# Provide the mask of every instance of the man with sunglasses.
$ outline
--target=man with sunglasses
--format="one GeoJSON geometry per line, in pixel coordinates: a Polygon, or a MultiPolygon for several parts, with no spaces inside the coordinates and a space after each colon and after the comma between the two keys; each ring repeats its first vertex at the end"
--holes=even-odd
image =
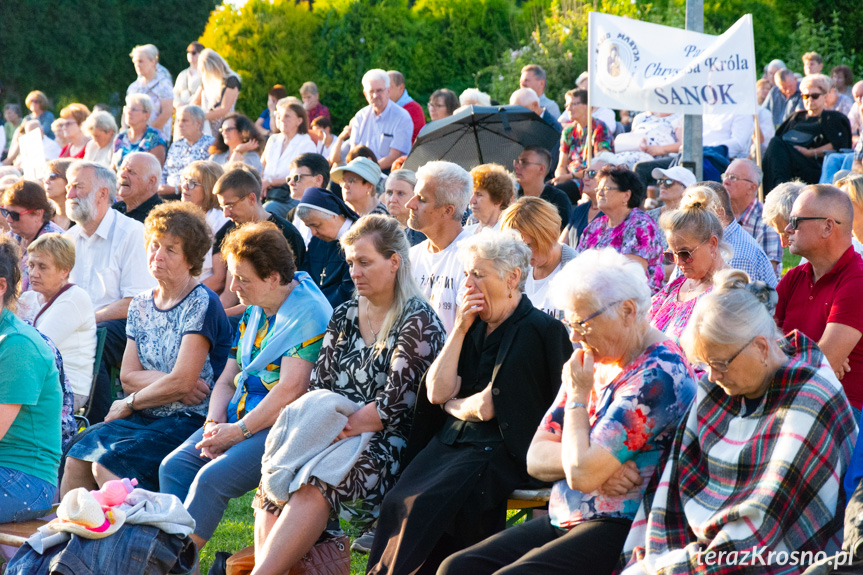
{"type": "Polygon", "coordinates": [[[782,252],[781,241],[777,232],[763,220],[763,203],[759,201],[757,196],[759,187],[762,181],[763,173],[756,163],[746,159],[738,159],[731,162],[721,177],[722,183],[726,189],[730,198],[733,216],[744,230],[745,230],[756,240],[772,263],[778,278],[781,274],[782,252]]]}
{"type": "Polygon", "coordinates": [[[784,334],[796,329],[817,342],[844,387],[845,392],[858,420],[863,402],[863,309],[858,302],[863,291],[863,259],[852,247],[853,207],[847,194],[831,185],[812,185],[804,188],[793,205],[786,230],[790,252],[806,258],[807,262],[790,270],[777,285],[778,300],[775,317],[784,334]]]}

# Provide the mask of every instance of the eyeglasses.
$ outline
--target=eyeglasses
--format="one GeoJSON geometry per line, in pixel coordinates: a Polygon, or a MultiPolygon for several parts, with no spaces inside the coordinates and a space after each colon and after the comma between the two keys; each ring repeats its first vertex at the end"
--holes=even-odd
{"type": "Polygon", "coordinates": [[[295,174],[292,176],[287,176],[286,181],[289,185],[292,184],[297,185],[304,177],[315,177],[311,174],[295,174]]]}
{"type": "Polygon", "coordinates": [[[37,211],[36,209],[32,209],[19,212],[9,210],[5,208],[0,208],[0,214],[7,218],[11,219],[11,221],[16,222],[20,221],[21,215],[28,214],[37,211]]]}
{"type": "Polygon", "coordinates": [[[677,260],[687,264],[693,262],[693,253],[710,240],[706,240],[691,250],[683,250],[676,252],[670,249],[663,252],[663,264],[674,264],[677,260]]]}
{"type": "Polygon", "coordinates": [[[237,130],[237,128],[233,126],[224,127],[224,126],[219,129],[219,133],[224,134],[233,130],[237,130]]]}
{"type": "Polygon", "coordinates": [[[802,99],[807,100],[811,99],[812,100],[818,100],[818,99],[825,94],[821,93],[802,93],[801,95],[802,99]]]}
{"type": "Polygon", "coordinates": [[[50,182],[55,180],[56,179],[64,179],[62,175],[55,173],[49,173],[44,179],[44,181],[50,182]]]}
{"type": "Polygon", "coordinates": [[[583,180],[587,180],[595,178],[597,174],[597,170],[593,169],[589,169],[584,172],[583,180]]]}
{"type": "Polygon", "coordinates": [[[235,205],[244,199],[246,198],[244,197],[240,198],[239,198],[232,202],[219,202],[220,208],[223,211],[230,209],[232,210],[235,205]]]}
{"type": "Polygon", "coordinates": [[[732,182],[743,181],[758,185],[754,181],[744,178],[738,176],[734,174],[723,173],[721,176],[721,180],[724,182],[732,182]]]}
{"type": "Polygon", "coordinates": [[[123,110],[130,112],[144,112],[145,110],[141,108],[124,106],[123,110]]]}
{"type": "MultiPolygon", "coordinates": [[[[833,219],[828,217],[807,217],[793,216],[788,219],[789,226],[794,230],[798,230],[800,222],[804,221],[813,220],[822,220],[833,219]]],[[[842,224],[838,220],[834,220],[836,224],[842,224]]]]}
{"type": "Polygon", "coordinates": [[[197,186],[203,185],[201,183],[191,179],[181,178],[181,184],[182,188],[188,191],[194,190],[197,186]]]}
{"type": "Polygon", "coordinates": [[[707,370],[703,368],[709,367],[712,371],[724,373],[728,371],[732,362],[754,341],[755,337],[753,337],[739,350],[730,358],[727,360],[721,360],[709,361],[699,364],[700,369],[707,370]]]}
{"type": "Polygon", "coordinates": [[[590,331],[590,327],[587,325],[589,321],[599,316],[609,309],[623,302],[620,300],[609,304],[580,321],[570,322],[564,319],[563,322],[569,329],[577,333],[582,337],[586,336],[590,331]]]}
{"type": "Polygon", "coordinates": [[[612,187],[604,186],[603,187],[599,187],[597,188],[597,192],[607,193],[609,191],[620,191],[620,188],[616,187],[612,187]]]}
{"type": "Polygon", "coordinates": [[[428,107],[431,108],[437,108],[446,107],[442,104],[437,104],[430,101],[428,104],[428,107]]]}
{"type": "Polygon", "coordinates": [[[513,165],[515,166],[519,166],[523,167],[526,165],[534,165],[543,166],[545,165],[537,162],[530,162],[520,158],[513,161],[513,165]]]}
{"type": "Polygon", "coordinates": [[[660,187],[669,188],[673,186],[677,181],[670,178],[665,178],[667,179],[659,180],[659,185],[660,187]]]}
{"type": "Polygon", "coordinates": [[[186,53],[188,54],[195,55],[196,55],[200,52],[193,50],[187,50],[186,53]]]}

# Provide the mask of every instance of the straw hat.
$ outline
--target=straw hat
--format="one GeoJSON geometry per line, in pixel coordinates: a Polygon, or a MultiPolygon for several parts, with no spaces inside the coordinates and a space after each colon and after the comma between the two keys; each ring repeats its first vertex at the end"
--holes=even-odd
{"type": "Polygon", "coordinates": [[[48,524],[52,530],[72,533],[88,539],[98,539],[106,537],[114,533],[121,527],[125,520],[125,513],[117,507],[102,508],[90,492],[84,488],[77,488],[67,493],[61,502],[57,510],[57,518],[48,524]]]}

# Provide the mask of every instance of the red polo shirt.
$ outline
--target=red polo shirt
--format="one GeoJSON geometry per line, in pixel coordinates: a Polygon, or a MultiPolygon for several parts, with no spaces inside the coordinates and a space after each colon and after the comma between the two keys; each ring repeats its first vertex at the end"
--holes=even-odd
{"type": "Polygon", "coordinates": [[[403,106],[404,109],[409,113],[413,123],[413,127],[412,142],[415,141],[420,131],[425,125],[425,118],[422,106],[415,101],[412,100],[403,106]]]}
{"type": "MultiPolygon", "coordinates": [[[[778,300],[775,316],[776,322],[785,334],[797,329],[815,341],[820,340],[828,323],[837,323],[852,327],[863,332],[863,307],[860,302],[863,297],[863,258],[850,246],[831,270],[814,283],[813,266],[808,262],[792,269],[784,276],[777,286],[778,300]]],[[[850,371],[841,380],[850,404],[859,409],[863,406],[863,337],[849,355],[850,371]]]]}

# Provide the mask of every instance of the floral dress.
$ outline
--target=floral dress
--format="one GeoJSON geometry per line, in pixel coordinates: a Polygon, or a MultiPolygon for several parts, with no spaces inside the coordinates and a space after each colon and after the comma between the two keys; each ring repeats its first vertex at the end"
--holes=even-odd
{"type": "MultiPolygon", "coordinates": [[[[602,517],[633,518],[638,510],[643,494],[662,455],[674,438],[675,429],[687,411],[696,391],[694,375],[678,345],[668,339],[650,346],[623,370],[614,365],[596,364],[594,388],[591,393],[588,408],[591,444],[601,446],[623,463],[633,460],[644,480],[641,486],[621,496],[606,496],[597,491],[584,493],[569,488],[564,478],[553,485],[549,504],[549,514],[553,525],[563,529],[569,529],[585,521],[602,517]]],[[[538,428],[561,438],[568,393],[562,385],[557,397],[538,428]]]]}
{"type": "Polygon", "coordinates": [[[578,245],[576,251],[580,253],[588,249],[599,249],[607,247],[611,247],[623,255],[631,254],[643,258],[647,261],[647,272],[648,283],[653,293],[660,290],[664,277],[664,270],[662,264],[662,250],[659,238],[659,231],[653,219],[641,209],[634,208],[622,222],[613,228],[608,226],[608,216],[604,215],[596,217],[587,227],[584,231],[578,245]]]}
{"type": "Polygon", "coordinates": [[[432,308],[420,297],[409,300],[401,317],[389,332],[386,346],[378,355],[374,345],[367,346],[359,333],[358,300],[354,298],[337,307],[327,329],[321,352],[312,375],[310,389],[326,389],[340,394],[361,405],[375,402],[384,429],[374,434],[366,450],[341,484],[333,487],[313,477],[310,483],[318,487],[338,515],[360,527],[376,519],[383,496],[395,483],[401,471],[400,459],[407,442],[417,390],[422,376],[443,347],[446,331],[432,308]]]}
{"type": "Polygon", "coordinates": [[[712,285],[698,296],[687,301],[679,301],[679,295],[680,289],[687,278],[681,274],[653,296],[650,312],[650,322],[652,326],[664,332],[678,343],[682,332],[688,322],[696,303],[703,295],[712,291],[712,285]]]}

